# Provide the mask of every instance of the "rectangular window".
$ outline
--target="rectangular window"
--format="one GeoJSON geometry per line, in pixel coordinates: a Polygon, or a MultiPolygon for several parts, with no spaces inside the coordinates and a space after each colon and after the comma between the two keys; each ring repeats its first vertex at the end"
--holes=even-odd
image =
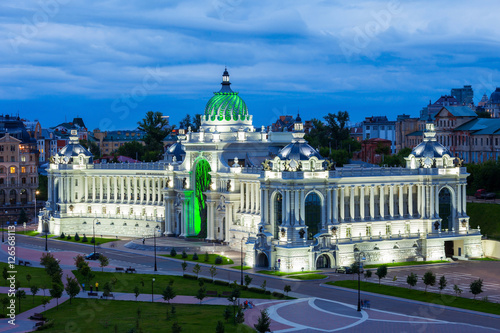
{"type": "Polygon", "coordinates": [[[92,213],[92,207],[90,206],[88,206],[87,211],[88,213],[92,213]]]}
{"type": "Polygon", "coordinates": [[[385,130],[385,126],[381,125],[381,130],[385,130]]]}
{"type": "Polygon", "coordinates": [[[386,235],[388,236],[392,235],[391,226],[392,225],[386,225],[386,235]]]}
{"type": "Polygon", "coordinates": [[[2,145],[0,145],[0,151],[4,151],[4,146],[2,145]]]}
{"type": "Polygon", "coordinates": [[[26,156],[21,156],[21,162],[26,162],[26,156]]]}
{"type": "Polygon", "coordinates": [[[4,157],[2,156],[0,156],[0,162],[4,162],[4,157]]]}
{"type": "Polygon", "coordinates": [[[12,144],[10,149],[13,153],[15,150],[15,146],[13,145],[12,144]]]}
{"type": "Polygon", "coordinates": [[[26,173],[26,167],[22,166],[24,167],[21,167],[21,173],[26,173]]]}
{"type": "Polygon", "coordinates": [[[16,173],[16,168],[12,166],[11,168],[10,166],[10,173],[12,174],[16,173]]]}
{"type": "Polygon", "coordinates": [[[346,238],[351,238],[351,229],[352,228],[348,227],[346,229],[346,238]]]}
{"type": "Polygon", "coordinates": [[[366,127],[366,130],[370,130],[370,126],[368,124],[366,127]]]}
{"type": "Polygon", "coordinates": [[[13,156],[11,156],[11,162],[15,162],[15,157],[13,156]]]}
{"type": "Polygon", "coordinates": [[[371,235],[371,226],[366,226],[366,236],[370,237],[371,235]]]}

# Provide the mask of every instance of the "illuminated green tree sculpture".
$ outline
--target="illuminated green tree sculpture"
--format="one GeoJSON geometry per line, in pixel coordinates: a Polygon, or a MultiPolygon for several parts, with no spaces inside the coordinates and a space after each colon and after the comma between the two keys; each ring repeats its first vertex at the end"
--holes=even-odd
{"type": "Polygon", "coordinates": [[[201,238],[207,238],[207,207],[205,202],[205,198],[203,193],[209,188],[211,180],[210,171],[211,171],[210,164],[205,160],[201,160],[196,164],[195,175],[195,199],[194,205],[195,210],[194,214],[195,224],[194,222],[195,233],[201,238]]]}

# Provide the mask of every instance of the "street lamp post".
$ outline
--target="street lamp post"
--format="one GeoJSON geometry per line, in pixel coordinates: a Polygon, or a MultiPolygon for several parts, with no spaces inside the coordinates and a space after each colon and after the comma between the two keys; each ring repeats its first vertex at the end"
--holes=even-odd
{"type": "Polygon", "coordinates": [[[153,230],[154,240],[154,270],[156,273],[157,269],[157,265],[156,250],[156,234],[157,228],[156,226],[153,230]]]}
{"type": "MultiPolygon", "coordinates": [[[[2,222],[2,228],[1,226],[2,230],[2,244],[4,241],[4,222],[2,218],[1,224],[2,222]]],[[[5,217],[7,220],[7,213],[8,213],[6,209],[5,213],[5,217]]]]}
{"type": "Polygon", "coordinates": [[[240,260],[241,258],[240,266],[241,264],[240,268],[241,286],[243,286],[243,246],[242,248],[244,238],[242,237],[240,244],[240,260]]]}
{"type": "Polygon", "coordinates": [[[154,286],[155,278],[152,278],[152,302],[154,302],[154,297],[153,299],[154,291],[154,286]]]}
{"type": "Polygon", "coordinates": [[[37,223],[37,207],[36,209],[37,203],[37,196],[40,192],[37,190],[35,192],[34,203],[35,207],[34,211],[35,209],[35,223],[37,223]]]}
{"type": "Polygon", "coordinates": [[[98,220],[97,223],[96,222],[97,218],[94,218],[93,223],[93,241],[94,241],[93,243],[94,251],[92,252],[96,253],[96,247],[95,243],[96,245],[95,234],[95,226],[96,224],[99,225],[100,223],[98,220]]]}
{"type": "Polygon", "coordinates": [[[236,325],[236,297],[233,296],[232,298],[233,302],[233,311],[234,325],[236,325]]]}
{"type": "MultiPolygon", "coordinates": [[[[360,283],[361,265],[361,258],[362,252],[359,252],[358,255],[357,271],[358,275],[358,300],[357,311],[361,311],[361,306],[360,289],[360,283]]],[[[363,259],[364,261],[364,258],[363,259]]]]}
{"type": "Polygon", "coordinates": [[[45,251],[48,252],[48,221],[46,220],[45,219],[46,223],[45,221],[42,225],[45,230],[45,251]]]}

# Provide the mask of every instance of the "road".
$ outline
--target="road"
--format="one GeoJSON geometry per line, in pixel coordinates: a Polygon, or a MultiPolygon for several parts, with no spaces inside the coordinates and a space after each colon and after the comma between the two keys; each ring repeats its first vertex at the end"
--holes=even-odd
{"type": "MultiPolygon", "coordinates": [[[[412,316],[416,316],[447,321],[464,323],[497,329],[500,327],[500,316],[486,314],[394,298],[385,296],[373,295],[363,296],[371,300],[372,308],[412,316]]],[[[266,280],[268,289],[282,291],[285,284],[290,285],[295,296],[316,297],[352,304],[357,304],[357,294],[353,291],[325,286],[325,282],[342,278],[338,274],[327,272],[328,278],[324,280],[304,281],[297,281],[259,274],[252,272],[244,271],[253,278],[252,285],[259,286],[266,280]]],[[[152,253],[143,253],[131,252],[120,246],[120,249],[106,248],[100,248],[99,251],[108,257],[115,266],[131,266],[138,267],[138,272],[153,273],[154,258],[152,253]]],[[[431,269],[438,271],[438,277],[451,269],[455,271],[469,274],[472,272],[494,283],[500,278],[500,262],[464,262],[457,265],[435,267],[431,269]]],[[[53,251],[72,251],[84,253],[92,252],[92,246],[68,242],[49,241],[49,249],[53,251]]],[[[181,261],[162,257],[157,257],[158,274],[182,274],[181,261]]],[[[36,237],[18,236],[16,241],[18,246],[27,247],[43,250],[45,246],[45,239],[36,237]]],[[[240,272],[232,269],[218,268],[217,278],[240,282],[240,272]]],[[[395,275],[406,276],[409,270],[415,271],[421,276],[427,267],[413,268],[403,267],[388,271],[390,276],[395,275]]],[[[438,296],[446,306],[449,295],[438,296]]],[[[191,271],[194,264],[188,263],[187,272],[191,271]]],[[[208,269],[202,269],[201,275],[208,275],[208,269]]]]}

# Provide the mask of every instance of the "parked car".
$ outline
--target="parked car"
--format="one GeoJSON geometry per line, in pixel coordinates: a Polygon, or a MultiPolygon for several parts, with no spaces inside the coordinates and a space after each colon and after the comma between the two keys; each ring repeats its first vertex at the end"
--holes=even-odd
{"type": "Polygon", "coordinates": [[[495,199],[496,195],[496,193],[492,192],[487,192],[486,189],[478,189],[475,194],[475,198],[480,199],[495,199]]]}
{"type": "Polygon", "coordinates": [[[100,257],[100,253],[92,253],[88,255],[85,258],[85,259],[90,260],[98,260],[100,257]]]}
{"type": "Polygon", "coordinates": [[[350,267],[346,266],[341,266],[336,269],[336,273],[343,274],[352,274],[352,269],[350,267]]]}

